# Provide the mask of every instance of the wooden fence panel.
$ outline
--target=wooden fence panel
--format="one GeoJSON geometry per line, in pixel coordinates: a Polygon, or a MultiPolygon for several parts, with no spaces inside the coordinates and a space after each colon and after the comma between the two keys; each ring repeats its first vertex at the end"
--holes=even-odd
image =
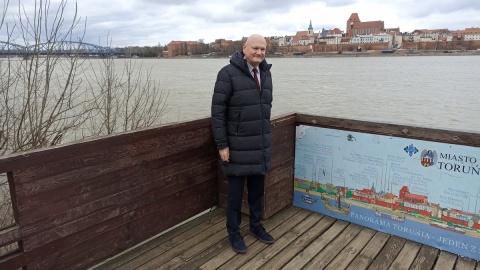
{"type": "Polygon", "coordinates": [[[210,119],[202,119],[173,125],[140,130],[52,147],[4,157],[0,159],[0,171],[11,174],[12,202],[16,216],[16,226],[0,233],[0,245],[19,242],[20,250],[15,254],[0,259],[0,270],[26,266],[30,269],[71,269],[85,268],[99,262],[149,238],[217,204],[217,156],[211,132],[210,119]]]}

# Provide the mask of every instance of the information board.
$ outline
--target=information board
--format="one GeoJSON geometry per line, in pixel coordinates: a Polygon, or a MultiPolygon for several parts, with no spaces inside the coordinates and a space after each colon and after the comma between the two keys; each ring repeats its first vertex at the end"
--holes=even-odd
{"type": "Polygon", "coordinates": [[[480,261],[480,148],[387,136],[305,126],[301,125],[296,130],[294,186],[294,205],[411,240],[474,259],[480,261]]]}

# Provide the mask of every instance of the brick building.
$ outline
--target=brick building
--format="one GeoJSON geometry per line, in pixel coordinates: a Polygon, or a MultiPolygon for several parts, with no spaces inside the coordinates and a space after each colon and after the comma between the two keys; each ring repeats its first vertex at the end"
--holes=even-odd
{"type": "Polygon", "coordinates": [[[352,37],[356,35],[367,35],[385,31],[384,25],[384,21],[375,21],[361,22],[359,17],[357,13],[352,13],[350,17],[347,21],[346,32],[345,30],[347,37],[352,37]]]}
{"type": "Polygon", "coordinates": [[[465,28],[465,30],[460,30],[452,31],[452,36],[455,38],[459,40],[469,41],[470,40],[480,41],[480,27],[474,27],[470,28],[465,28]]]}
{"type": "Polygon", "coordinates": [[[169,57],[181,56],[185,56],[201,54],[205,53],[207,51],[208,45],[194,41],[171,41],[167,46],[168,51],[166,56],[169,57]]]}

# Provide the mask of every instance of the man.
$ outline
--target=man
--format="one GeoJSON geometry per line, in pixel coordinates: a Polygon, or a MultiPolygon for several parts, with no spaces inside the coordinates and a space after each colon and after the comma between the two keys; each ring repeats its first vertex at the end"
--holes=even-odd
{"type": "Polygon", "coordinates": [[[264,193],[264,179],[271,166],[271,138],[270,119],[272,99],[272,79],[270,71],[271,66],[265,61],[266,41],[261,35],[255,34],[248,37],[241,52],[237,52],[230,58],[230,64],[220,70],[215,84],[211,110],[213,135],[222,161],[222,170],[228,179],[227,204],[227,219],[226,223],[228,238],[233,250],[239,253],[245,253],[247,249],[240,230],[241,216],[241,206],[245,180],[247,181],[248,199],[250,214],[249,219],[250,223],[249,232],[256,238],[265,243],[270,244],[274,242],[274,238],[266,232],[260,221],[261,217],[262,201],[264,193]]]}

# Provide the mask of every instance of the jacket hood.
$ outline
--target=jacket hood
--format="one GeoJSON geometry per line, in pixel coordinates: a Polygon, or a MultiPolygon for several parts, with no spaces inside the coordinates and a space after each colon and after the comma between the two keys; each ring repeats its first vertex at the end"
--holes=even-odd
{"type": "MultiPolygon", "coordinates": [[[[230,63],[239,69],[249,73],[248,67],[246,59],[244,59],[244,53],[240,51],[236,51],[234,55],[233,54],[230,60],[230,63]]],[[[271,68],[271,64],[268,64],[265,59],[259,65],[260,70],[268,70],[271,68]]]]}

